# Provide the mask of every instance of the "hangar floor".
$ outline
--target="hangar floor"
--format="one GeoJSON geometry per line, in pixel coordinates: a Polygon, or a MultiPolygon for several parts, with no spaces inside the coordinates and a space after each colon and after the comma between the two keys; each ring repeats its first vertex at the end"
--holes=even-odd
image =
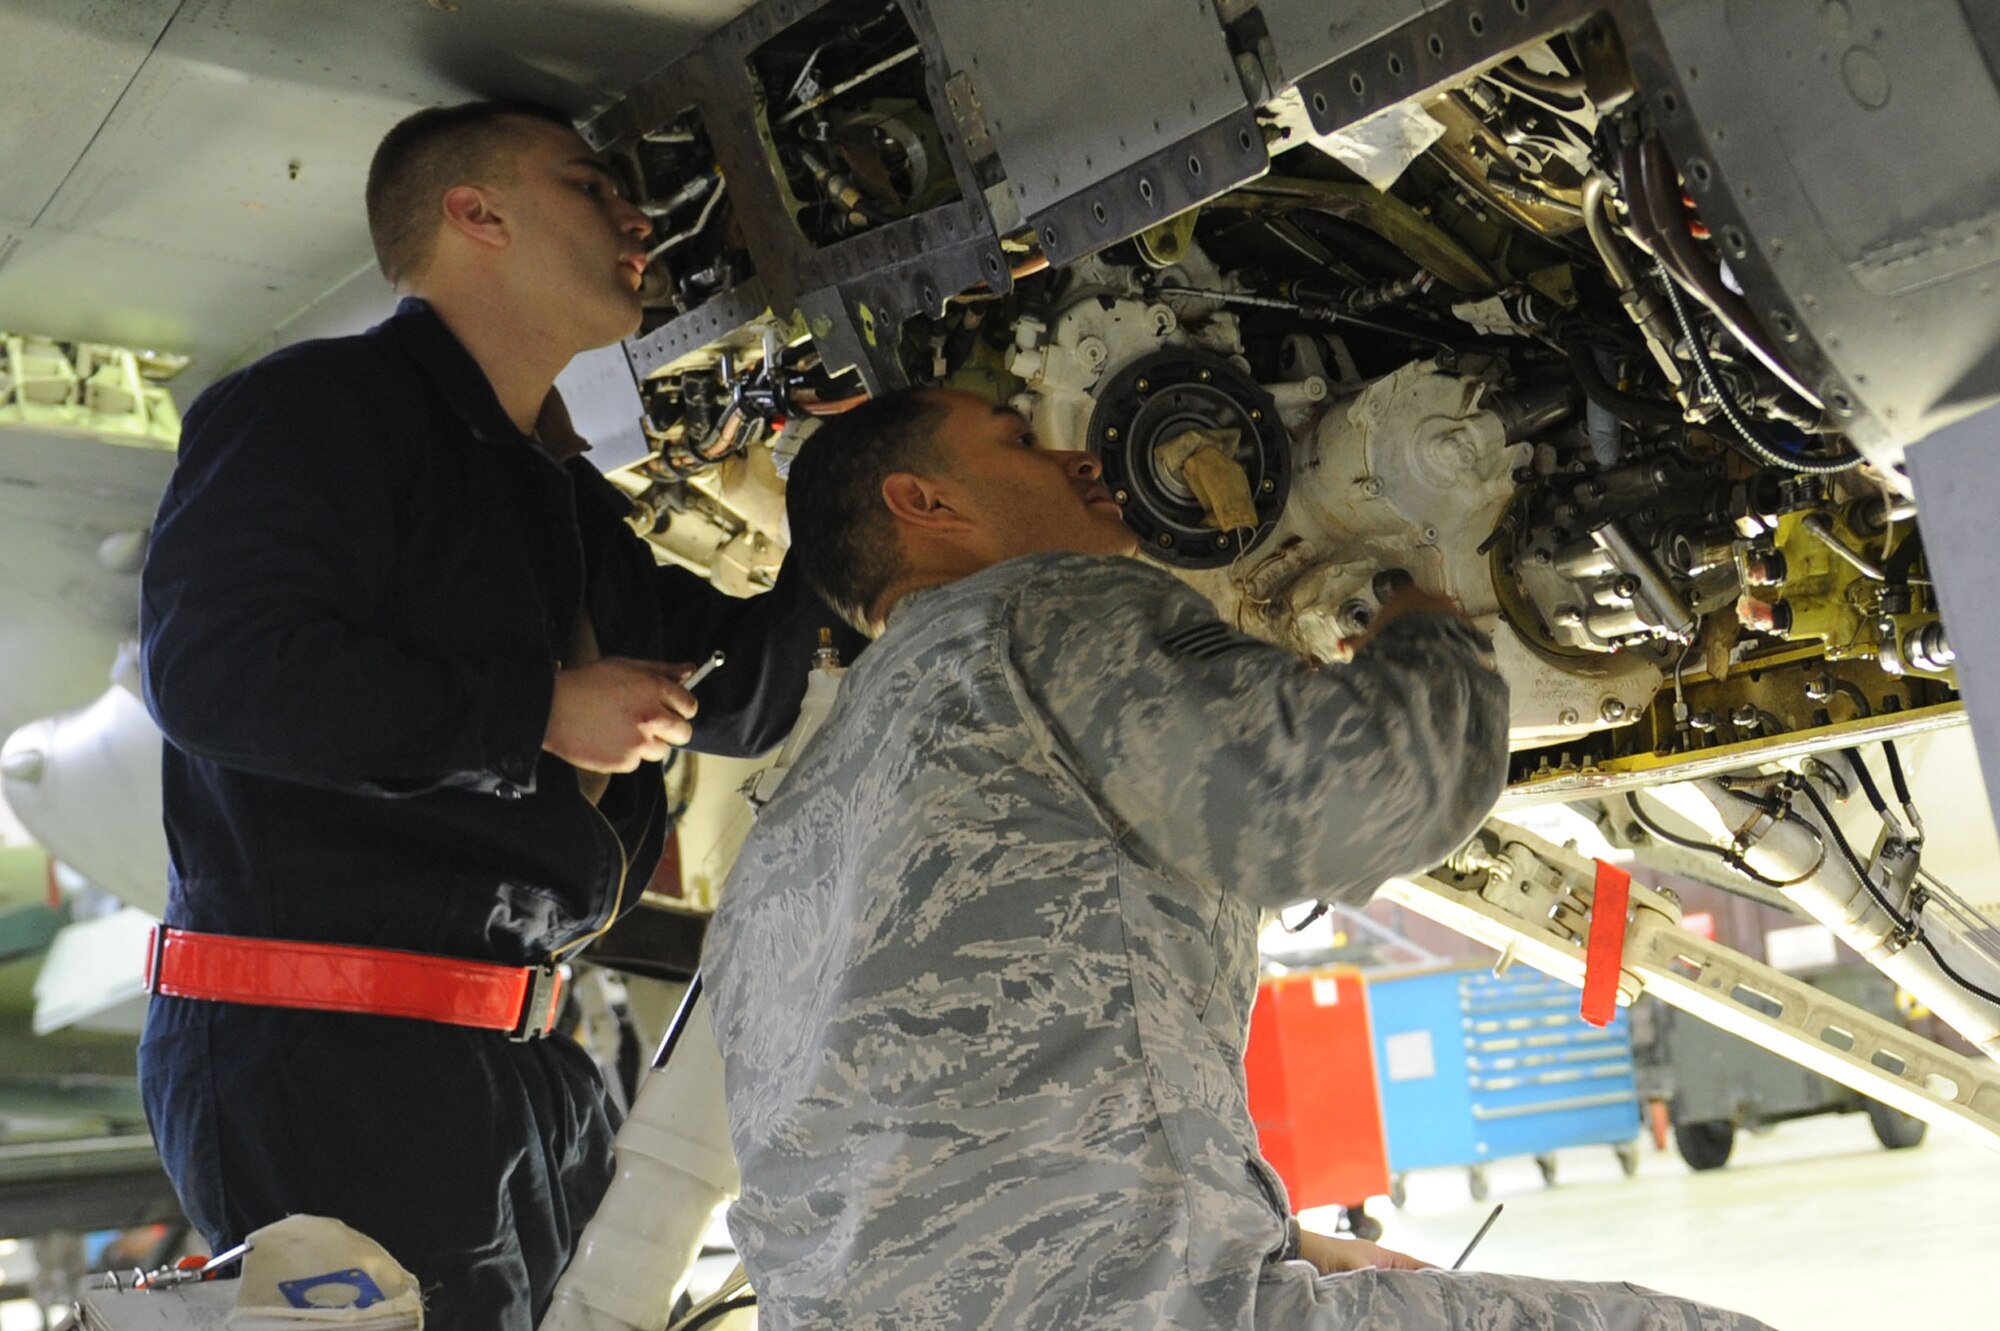
{"type": "Polygon", "coordinates": [[[1674,1154],[1643,1145],[1639,1175],[1624,1179],[1609,1147],[1561,1151],[1557,1186],[1546,1189],[1532,1159],[1505,1160],[1490,1166],[1491,1197],[1472,1203],[1463,1171],[1425,1171],[1409,1177],[1405,1210],[1378,1199],[1368,1210],[1384,1222],[1383,1244],[1441,1264],[1454,1259],[1496,1201],[1507,1208],[1468,1265],[1543,1277],[1626,1281],[1678,1293],[1759,1316],[1780,1331],[1971,1331],[1996,1325],[1991,1255],[2000,1245],[2000,1156],[1933,1129],[1921,1147],[1896,1153],[1880,1149],[1863,1114],[1796,1120],[1759,1137],[1739,1133],[1731,1163],[1721,1171],[1695,1175],[1674,1154]]]}

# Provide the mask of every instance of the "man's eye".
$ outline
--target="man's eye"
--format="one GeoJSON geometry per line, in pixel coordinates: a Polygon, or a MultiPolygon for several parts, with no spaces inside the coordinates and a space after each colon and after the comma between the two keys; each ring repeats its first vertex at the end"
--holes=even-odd
{"type": "Polygon", "coordinates": [[[1038,442],[1036,436],[1033,432],[1024,432],[1018,438],[1017,442],[1024,447],[1032,449],[1036,447],[1038,442]]]}

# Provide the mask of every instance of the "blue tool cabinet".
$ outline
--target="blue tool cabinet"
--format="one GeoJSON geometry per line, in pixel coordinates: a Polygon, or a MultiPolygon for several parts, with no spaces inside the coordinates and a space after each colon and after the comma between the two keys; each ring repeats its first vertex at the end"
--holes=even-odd
{"type": "Polygon", "coordinates": [[[1577,988],[1521,966],[1498,976],[1487,970],[1458,968],[1372,975],[1367,986],[1394,1201],[1401,1204],[1403,1176],[1413,1170],[1449,1166],[1466,1167],[1475,1200],[1486,1196],[1485,1163],[1508,1156],[1534,1155],[1546,1181],[1554,1183],[1556,1149],[1593,1144],[1612,1145],[1627,1175],[1636,1170],[1640,1121],[1629,1023],[1622,1008],[1611,1026],[1599,1029],[1581,1021],[1577,988]]]}

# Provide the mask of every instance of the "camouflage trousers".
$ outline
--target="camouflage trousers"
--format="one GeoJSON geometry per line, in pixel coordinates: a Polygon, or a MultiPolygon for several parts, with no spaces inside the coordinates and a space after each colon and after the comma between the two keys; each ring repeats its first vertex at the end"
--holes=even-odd
{"type": "Polygon", "coordinates": [[[1303,1278],[1291,1278],[1291,1271],[1260,1281],[1255,1308],[1256,1331],[1772,1331],[1754,1318],[1621,1283],[1564,1282],[1482,1273],[1368,1270],[1314,1278],[1304,1263],[1286,1263],[1287,1268],[1305,1267],[1303,1278]]]}

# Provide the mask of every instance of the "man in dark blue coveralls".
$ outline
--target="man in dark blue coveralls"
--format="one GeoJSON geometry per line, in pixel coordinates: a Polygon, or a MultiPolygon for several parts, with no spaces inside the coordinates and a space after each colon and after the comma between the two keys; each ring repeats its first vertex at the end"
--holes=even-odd
{"type": "Polygon", "coordinates": [[[552,1022],[551,969],[633,905],[660,855],[668,819],[659,763],[675,745],[743,755],[771,747],[791,727],[820,627],[833,621],[789,570],[770,594],[742,602],[655,560],[626,524],[624,496],[582,459],[561,460],[568,428],[551,384],[572,356],[636,332],[650,224],[560,115],[532,106],[480,104],[418,113],[385,137],[369,174],[368,218],[383,271],[407,296],[393,317],[361,336],[291,346],[215,384],[189,410],[178,468],[159,514],[142,589],[146,699],[167,737],[164,804],[174,870],[140,1065],[148,1117],[187,1213],[217,1250],[293,1211],[335,1216],[374,1238],[420,1278],[433,1328],[528,1331],[610,1179],[612,1126],[598,1069],[552,1022]],[[680,685],[685,666],[720,647],[729,661],[694,697],[680,685]]]}

